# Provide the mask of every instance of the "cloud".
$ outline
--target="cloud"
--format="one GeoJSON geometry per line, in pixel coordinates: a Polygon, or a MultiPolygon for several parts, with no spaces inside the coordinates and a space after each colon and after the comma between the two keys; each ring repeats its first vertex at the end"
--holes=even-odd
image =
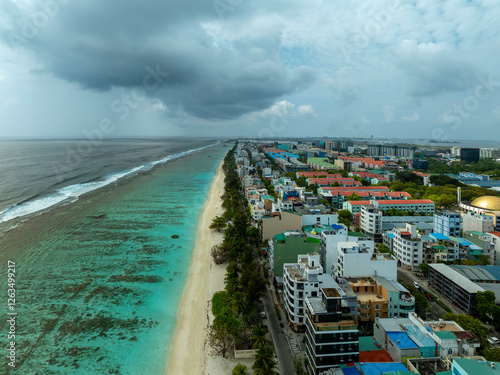
{"type": "Polygon", "coordinates": [[[409,116],[403,116],[402,119],[404,121],[408,121],[412,122],[417,121],[420,119],[420,115],[416,112],[414,112],[413,115],[409,116]]]}
{"type": "Polygon", "coordinates": [[[300,105],[297,110],[300,115],[307,116],[311,116],[314,114],[314,110],[312,106],[313,105],[300,105]]]}
{"type": "Polygon", "coordinates": [[[478,69],[465,58],[459,55],[449,47],[447,43],[443,42],[437,43],[430,42],[426,43],[419,43],[414,40],[404,40],[401,45],[396,58],[396,66],[404,73],[409,84],[408,89],[410,95],[417,98],[424,97],[433,97],[444,93],[464,91],[472,87],[476,84],[476,77],[478,73],[478,69]]]}
{"type": "MultiPolygon", "coordinates": [[[[315,80],[315,73],[310,67],[302,66],[292,69],[284,67],[279,58],[281,35],[279,28],[267,27],[262,34],[242,31],[230,37],[224,34],[216,26],[220,20],[210,1],[167,1],[155,0],[122,2],[117,0],[105,1],[90,0],[83,2],[73,2],[59,11],[36,36],[28,41],[24,47],[42,64],[37,73],[45,73],[76,84],[85,89],[99,91],[106,91],[116,87],[131,88],[142,85],[149,67],[169,75],[162,80],[160,87],[148,93],[169,106],[182,108],[185,112],[195,117],[212,120],[237,118],[243,114],[267,108],[280,97],[302,91],[310,86],[315,80]]],[[[11,24],[15,25],[17,19],[21,19],[27,10],[11,2],[7,9],[11,24]]]]}
{"type": "Polygon", "coordinates": [[[314,115],[314,109],[312,105],[303,105],[296,107],[296,105],[286,100],[282,100],[273,104],[271,107],[260,112],[259,116],[266,118],[284,118],[293,119],[299,116],[310,117],[314,115]]]}
{"type": "Polygon", "coordinates": [[[394,121],[395,117],[394,115],[395,109],[395,107],[390,105],[385,105],[383,108],[384,119],[386,123],[390,123],[394,121]]]}

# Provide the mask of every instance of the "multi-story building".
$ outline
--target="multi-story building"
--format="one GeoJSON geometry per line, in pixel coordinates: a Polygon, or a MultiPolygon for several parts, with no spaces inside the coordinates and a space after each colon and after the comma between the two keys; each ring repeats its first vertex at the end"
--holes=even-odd
{"type": "MultiPolygon", "coordinates": [[[[348,228],[343,224],[333,224],[330,229],[322,231],[320,235],[321,239],[321,263],[326,273],[333,275],[332,268],[337,269],[338,259],[338,246],[339,242],[344,242],[357,241],[362,242],[366,240],[366,238],[349,235],[348,228]]],[[[371,246],[373,246],[373,242],[369,242],[371,246]]]]}
{"type": "Polygon", "coordinates": [[[480,148],[480,158],[482,159],[487,158],[491,158],[495,159],[500,158],[500,149],[488,148],[480,148]]]}
{"type": "Polygon", "coordinates": [[[460,236],[461,223],[461,219],[460,212],[452,210],[443,210],[435,213],[433,219],[434,217],[434,232],[441,233],[447,236],[460,236]]]}
{"type": "Polygon", "coordinates": [[[480,155],[479,148],[461,148],[460,151],[460,160],[468,163],[473,162],[478,162],[480,158],[480,155]]]}
{"type": "Polygon", "coordinates": [[[306,357],[308,358],[306,369],[309,375],[316,375],[333,367],[352,362],[359,362],[359,342],[357,320],[351,315],[349,305],[336,288],[322,288],[320,296],[306,298],[306,357]]]}
{"type": "Polygon", "coordinates": [[[423,261],[423,244],[421,240],[417,235],[416,226],[412,224],[406,224],[406,228],[403,230],[399,228],[393,229],[393,252],[401,265],[410,269],[413,271],[418,271],[420,263],[423,261]]]}
{"type": "Polygon", "coordinates": [[[383,318],[408,317],[408,313],[415,311],[415,299],[406,288],[405,288],[398,282],[394,280],[377,276],[373,277],[349,278],[347,280],[356,296],[358,305],[358,315],[357,317],[359,321],[375,321],[375,318],[383,318]]]}
{"type": "Polygon", "coordinates": [[[353,213],[361,212],[361,206],[376,205],[380,210],[385,211],[393,209],[400,211],[412,212],[429,215],[434,213],[435,209],[435,203],[429,199],[411,199],[401,200],[398,199],[394,200],[375,200],[369,201],[365,200],[353,201],[347,201],[343,203],[343,209],[346,209],[353,213]]]}
{"type": "Polygon", "coordinates": [[[495,221],[493,216],[485,215],[473,215],[468,213],[463,216],[463,232],[468,231],[468,232],[472,231],[483,232],[491,232],[495,230],[495,221]]]}
{"type": "Polygon", "coordinates": [[[478,292],[486,291],[484,289],[451,267],[441,263],[429,265],[428,283],[433,287],[445,298],[463,310],[469,315],[478,316],[477,305],[475,297],[478,292]]]}
{"type": "Polygon", "coordinates": [[[361,206],[361,218],[360,223],[361,233],[372,239],[376,242],[381,242],[382,238],[382,215],[383,217],[382,211],[373,205],[361,206]]]}

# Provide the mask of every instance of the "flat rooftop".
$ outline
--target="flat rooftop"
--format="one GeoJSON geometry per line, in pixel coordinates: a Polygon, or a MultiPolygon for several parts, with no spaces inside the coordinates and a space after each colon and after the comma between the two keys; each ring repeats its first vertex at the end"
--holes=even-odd
{"type": "Polygon", "coordinates": [[[336,288],[322,288],[323,293],[324,293],[327,298],[337,298],[341,297],[340,293],[339,292],[336,288]]]}

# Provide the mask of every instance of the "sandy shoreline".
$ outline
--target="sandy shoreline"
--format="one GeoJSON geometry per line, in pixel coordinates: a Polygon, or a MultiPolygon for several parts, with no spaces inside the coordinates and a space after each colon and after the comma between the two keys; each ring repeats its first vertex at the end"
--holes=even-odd
{"type": "Polygon", "coordinates": [[[225,265],[214,265],[209,250],[215,245],[222,242],[223,235],[208,228],[214,216],[223,214],[221,195],[224,191],[224,175],[221,162],[211,186],[209,194],[199,220],[190,269],[190,275],[179,306],[177,317],[177,322],[171,350],[169,367],[165,372],[171,375],[192,374],[209,374],[208,367],[210,349],[206,342],[207,329],[211,316],[211,308],[210,303],[213,293],[224,288],[225,265]]]}

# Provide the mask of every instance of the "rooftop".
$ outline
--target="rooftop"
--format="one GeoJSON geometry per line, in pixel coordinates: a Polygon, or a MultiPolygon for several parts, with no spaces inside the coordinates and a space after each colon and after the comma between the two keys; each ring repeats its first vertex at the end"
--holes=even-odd
{"type": "Polygon", "coordinates": [[[469,293],[476,293],[480,291],[484,291],[485,290],[474,283],[468,278],[451,267],[441,263],[433,263],[428,266],[441,274],[453,282],[458,285],[469,293]]]}
{"type": "Polygon", "coordinates": [[[359,365],[364,375],[377,375],[391,373],[397,374],[399,370],[400,371],[409,371],[402,363],[379,363],[370,362],[359,364],[359,365]]]}
{"type": "Polygon", "coordinates": [[[496,375],[500,374],[500,363],[495,361],[495,368],[491,368],[490,365],[491,362],[480,361],[473,359],[453,358],[453,365],[458,364],[467,374],[472,375],[496,375]]]}
{"type": "Polygon", "coordinates": [[[401,349],[405,349],[418,348],[418,347],[410,338],[407,334],[406,332],[399,332],[395,331],[397,332],[387,332],[387,335],[394,343],[396,345],[401,349]]]}
{"type": "Polygon", "coordinates": [[[455,265],[450,266],[450,267],[461,274],[469,279],[469,280],[478,282],[481,281],[500,281],[500,266],[477,266],[455,265]]]}

